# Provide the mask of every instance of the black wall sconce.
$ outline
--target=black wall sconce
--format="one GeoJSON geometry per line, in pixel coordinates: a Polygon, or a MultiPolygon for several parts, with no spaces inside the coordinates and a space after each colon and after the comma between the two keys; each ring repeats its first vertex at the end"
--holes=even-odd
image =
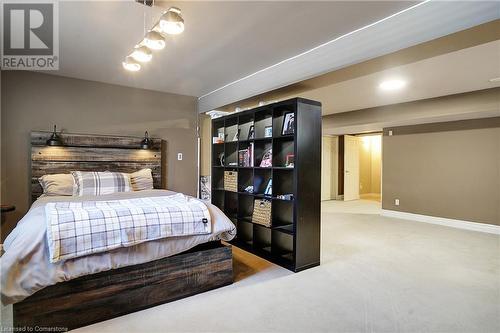
{"type": "Polygon", "coordinates": [[[140,145],[141,149],[150,149],[151,145],[151,140],[149,138],[148,130],[147,132],[146,130],[144,139],[142,140],[140,145]]]}
{"type": "Polygon", "coordinates": [[[46,145],[49,146],[62,146],[63,144],[61,139],[59,135],[57,134],[56,129],[56,125],[54,125],[54,129],[52,134],[50,138],[46,141],[46,145]]]}

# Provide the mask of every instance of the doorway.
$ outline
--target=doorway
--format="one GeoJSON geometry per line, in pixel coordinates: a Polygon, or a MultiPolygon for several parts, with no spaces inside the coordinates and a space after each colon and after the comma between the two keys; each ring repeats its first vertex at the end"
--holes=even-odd
{"type": "Polygon", "coordinates": [[[382,158],[381,154],[382,150],[382,137],[381,133],[369,133],[371,134],[344,135],[340,142],[343,142],[343,159],[339,158],[340,163],[344,165],[339,167],[339,183],[339,187],[343,187],[343,201],[349,201],[363,199],[381,202],[381,178],[382,158]]]}

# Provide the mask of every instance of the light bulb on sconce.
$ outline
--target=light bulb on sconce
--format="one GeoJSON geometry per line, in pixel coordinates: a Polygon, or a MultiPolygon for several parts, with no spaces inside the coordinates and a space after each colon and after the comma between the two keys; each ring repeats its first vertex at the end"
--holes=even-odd
{"type": "Polygon", "coordinates": [[[150,149],[151,145],[151,140],[149,139],[149,135],[147,130],[145,133],[144,139],[142,140],[140,145],[141,149],[150,149]]]}
{"type": "Polygon", "coordinates": [[[56,125],[54,125],[53,133],[52,134],[50,138],[46,141],[46,145],[49,146],[61,146],[63,145],[62,141],[60,137],[57,133],[56,125]]]}

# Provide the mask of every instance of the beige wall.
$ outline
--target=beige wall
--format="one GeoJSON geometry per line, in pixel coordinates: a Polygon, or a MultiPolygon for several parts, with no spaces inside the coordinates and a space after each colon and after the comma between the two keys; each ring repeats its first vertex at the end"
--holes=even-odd
{"type": "Polygon", "coordinates": [[[323,136],[322,141],[322,157],[321,196],[321,200],[332,200],[336,199],[337,195],[337,180],[338,176],[337,161],[337,137],[327,136],[323,136]]]}
{"type": "Polygon", "coordinates": [[[29,208],[29,134],[31,130],[50,130],[54,123],[67,132],[142,136],[147,129],[151,136],[163,138],[167,141],[167,187],[173,190],[195,195],[197,186],[196,107],[197,99],[193,97],[157,92],[31,72],[3,71],[2,75],[1,96],[1,122],[2,174],[1,181],[2,203],[17,205],[17,211],[7,223],[6,229],[12,228],[18,218],[29,208]],[[183,152],[183,161],[177,161],[177,152],[183,152]]]}
{"type": "Polygon", "coordinates": [[[384,209],[491,224],[500,225],[500,117],[493,118],[390,128],[384,129],[383,144],[383,200],[382,205],[384,209]],[[400,200],[400,207],[393,204],[396,198],[400,200]],[[393,131],[394,136],[388,136],[389,129],[393,131]]]}
{"type": "Polygon", "coordinates": [[[360,163],[360,194],[367,194],[371,193],[380,194],[381,186],[381,135],[365,135],[360,137],[360,147],[359,151],[360,163]]]}

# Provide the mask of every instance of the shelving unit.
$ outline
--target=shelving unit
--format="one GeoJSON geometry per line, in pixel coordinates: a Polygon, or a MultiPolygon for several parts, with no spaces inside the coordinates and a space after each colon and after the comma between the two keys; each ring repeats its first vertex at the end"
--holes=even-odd
{"type": "Polygon", "coordinates": [[[320,220],[321,160],[321,103],[300,98],[296,98],[229,115],[212,121],[212,129],[213,137],[218,137],[219,133],[224,133],[224,142],[212,144],[212,203],[220,208],[233,222],[237,228],[237,235],[232,244],[282,266],[295,272],[319,265],[320,261],[320,220]],[[265,199],[271,201],[271,226],[269,227],[252,222],[254,199],[265,199]],[[238,171],[237,192],[224,190],[224,171],[238,171]],[[247,149],[253,145],[253,166],[243,165],[239,157],[239,151],[247,149]],[[283,134],[283,122],[288,113],[294,113],[293,133],[283,134]],[[260,167],[263,155],[272,147],[272,166],[260,167]],[[272,193],[266,196],[265,189],[272,178],[272,193]],[[286,194],[292,194],[294,199],[286,200],[277,197],[286,194]],[[293,167],[287,166],[287,155],[289,160],[293,154],[293,167]],[[244,190],[249,186],[253,186],[253,192],[249,193],[244,190]],[[248,136],[252,125],[254,136],[248,136]]]}

